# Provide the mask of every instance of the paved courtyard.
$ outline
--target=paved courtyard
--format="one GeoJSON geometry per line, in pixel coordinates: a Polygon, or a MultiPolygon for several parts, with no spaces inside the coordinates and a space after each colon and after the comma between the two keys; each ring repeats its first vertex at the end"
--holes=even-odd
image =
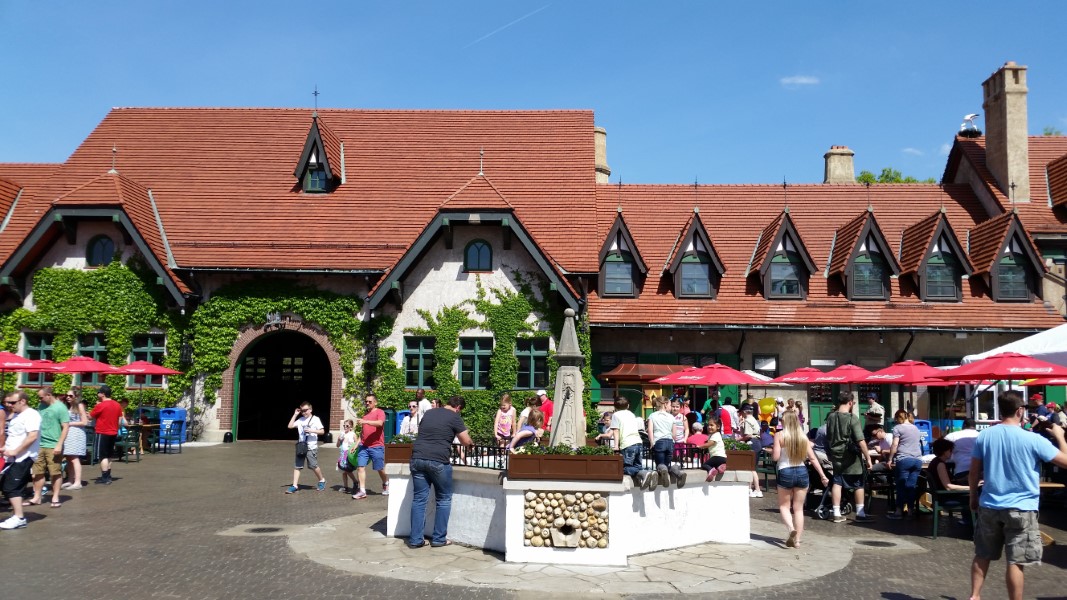
{"type": "MultiPolygon", "coordinates": [[[[956,527],[931,541],[929,517],[914,521],[834,524],[811,519],[802,550],[783,549],[773,492],[753,502],[752,543],[742,546],[705,545],[635,557],[627,569],[604,569],[506,564],[500,555],[462,547],[407,549],[401,541],[384,537],[385,497],[375,494],[360,502],[336,491],[338,473],[328,470],[329,491],[315,493],[307,476],[298,495],[282,493],[289,481],[292,442],[242,442],[230,445],[187,447],[182,455],[148,455],[141,463],[115,465],[116,484],[64,493],[62,508],[28,507],[29,528],[0,534],[0,555],[5,565],[3,579],[6,598],[280,598],[338,598],[384,596],[431,599],[461,593],[465,599],[639,595],[643,598],[674,596],[728,598],[860,598],[897,600],[967,598],[971,546],[956,527]]],[[[1067,598],[1067,519],[1059,507],[1042,511],[1043,529],[1058,541],[1046,549],[1044,566],[1028,569],[1026,598],[1067,598]]],[[[1003,562],[993,564],[985,598],[1003,598],[1003,562]]],[[[370,490],[379,490],[378,477],[370,473],[370,490]]],[[[706,522],[695,526],[714,526],[714,514],[706,522]]],[[[89,480],[97,471],[86,467],[89,480]]]]}

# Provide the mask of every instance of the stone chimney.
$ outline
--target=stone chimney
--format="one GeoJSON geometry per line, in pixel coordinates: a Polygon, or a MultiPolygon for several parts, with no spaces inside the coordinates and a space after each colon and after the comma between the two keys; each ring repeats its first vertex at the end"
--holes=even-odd
{"type": "Polygon", "coordinates": [[[595,149],[595,163],[596,183],[601,184],[609,183],[611,171],[607,163],[606,152],[606,130],[601,127],[594,127],[595,149]]]}
{"type": "Polygon", "coordinates": [[[856,183],[853,158],[855,153],[846,146],[838,146],[834,145],[824,156],[825,162],[824,183],[839,184],[852,184],[856,183]]]}
{"type": "Polygon", "coordinates": [[[986,165],[995,178],[1001,191],[1016,202],[1029,202],[1030,196],[1028,140],[1026,66],[1020,66],[1009,60],[983,83],[983,109],[985,113],[986,137],[986,165]]]}

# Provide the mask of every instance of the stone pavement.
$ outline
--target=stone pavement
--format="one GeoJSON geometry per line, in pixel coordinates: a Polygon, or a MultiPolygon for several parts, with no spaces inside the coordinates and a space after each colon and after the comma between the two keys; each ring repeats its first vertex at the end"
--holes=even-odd
{"type": "MultiPolygon", "coordinates": [[[[400,540],[384,537],[385,498],[375,494],[360,502],[336,491],[315,492],[306,474],[299,494],[283,494],[291,476],[292,442],[244,442],[210,447],[187,447],[182,454],[147,456],[141,463],[115,465],[116,484],[63,493],[63,508],[29,507],[27,529],[0,533],[4,598],[242,598],[341,598],[392,595],[407,598],[432,598],[462,593],[464,600],[486,598],[548,598],[587,592],[600,597],[638,595],[642,598],[675,596],[727,598],[862,598],[899,600],[967,597],[971,545],[954,529],[936,540],[929,539],[930,520],[836,524],[810,519],[801,551],[783,549],[774,493],[753,502],[752,544],[735,546],[704,545],[635,557],[628,568],[566,568],[549,565],[509,565],[499,555],[462,547],[407,549],[400,540]]],[[[1046,549],[1044,566],[1027,569],[1026,598],[1065,598],[1067,555],[1067,520],[1061,509],[1042,512],[1043,529],[1060,543],[1046,549]]],[[[992,565],[985,598],[1004,598],[1002,561],[992,565]]],[[[334,448],[323,448],[323,464],[332,463],[334,448]]],[[[369,473],[369,488],[381,489],[376,473],[369,473]]],[[[336,487],[340,474],[327,469],[327,480],[336,487]]],[[[714,514],[705,523],[693,526],[714,526],[714,514]]],[[[98,472],[87,466],[88,480],[98,472]]]]}

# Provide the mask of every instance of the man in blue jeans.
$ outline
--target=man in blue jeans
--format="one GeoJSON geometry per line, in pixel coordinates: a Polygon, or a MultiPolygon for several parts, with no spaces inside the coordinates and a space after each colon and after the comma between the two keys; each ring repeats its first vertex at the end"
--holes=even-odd
{"type": "Polygon", "coordinates": [[[453,487],[452,476],[452,467],[448,459],[452,442],[456,438],[463,446],[469,446],[473,443],[460,414],[466,403],[461,396],[452,396],[444,407],[428,410],[419,425],[419,434],[413,445],[410,467],[413,484],[413,498],[410,515],[411,531],[406,544],[413,549],[425,546],[425,513],[431,484],[434,489],[436,509],[433,531],[430,543],[432,547],[440,547],[452,544],[447,538],[447,529],[450,512],[453,487]]]}

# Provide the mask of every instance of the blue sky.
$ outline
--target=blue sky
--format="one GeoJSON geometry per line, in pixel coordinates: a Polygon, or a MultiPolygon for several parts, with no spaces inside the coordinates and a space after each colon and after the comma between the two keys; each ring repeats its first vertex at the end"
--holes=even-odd
{"type": "Polygon", "coordinates": [[[832,144],[855,149],[857,172],[890,166],[920,178],[941,176],[947,149],[965,114],[981,111],[981,82],[1007,59],[1029,66],[1029,130],[1038,135],[1046,125],[1067,132],[1067,70],[1062,38],[1067,2],[685,2],[533,1],[423,2],[127,1],[0,1],[0,162],[52,162],[64,160],[113,106],[313,106],[312,89],[318,85],[320,106],[334,108],[592,109],[607,132],[612,181],[643,183],[759,183],[822,181],[823,155],[832,144]]]}

